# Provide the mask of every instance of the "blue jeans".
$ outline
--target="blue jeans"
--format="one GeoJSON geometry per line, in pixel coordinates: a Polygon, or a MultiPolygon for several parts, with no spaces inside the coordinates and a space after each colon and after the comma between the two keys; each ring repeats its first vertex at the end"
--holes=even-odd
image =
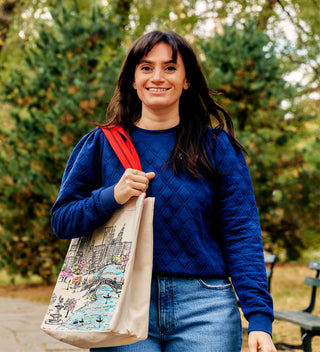
{"type": "Polygon", "coordinates": [[[240,352],[242,343],[242,330],[240,316],[235,295],[229,280],[225,279],[193,279],[166,277],[155,277],[152,281],[149,327],[149,335],[146,340],[129,345],[115,347],[90,349],[91,352],[191,352],[240,352]]]}

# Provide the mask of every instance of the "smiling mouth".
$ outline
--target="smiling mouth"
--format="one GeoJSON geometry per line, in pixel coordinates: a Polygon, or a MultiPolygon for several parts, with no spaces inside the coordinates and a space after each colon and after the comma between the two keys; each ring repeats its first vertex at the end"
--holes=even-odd
{"type": "Polygon", "coordinates": [[[157,92],[163,92],[169,90],[169,88],[147,88],[148,91],[157,92]]]}

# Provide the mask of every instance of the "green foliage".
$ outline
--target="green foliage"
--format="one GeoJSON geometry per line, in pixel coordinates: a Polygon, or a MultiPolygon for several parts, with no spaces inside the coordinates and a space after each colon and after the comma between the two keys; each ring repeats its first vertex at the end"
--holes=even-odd
{"type": "Polygon", "coordinates": [[[0,62],[1,79],[0,92],[1,115],[0,144],[0,266],[20,274],[36,273],[48,282],[60,266],[68,243],[56,239],[50,227],[50,209],[58,193],[62,174],[67,160],[76,142],[94,126],[87,122],[103,121],[107,103],[112,94],[126,48],[135,38],[152,29],[175,30],[198,47],[211,88],[223,93],[219,100],[234,118],[241,142],[248,148],[248,161],[255,189],[266,248],[281,253],[285,250],[289,258],[297,258],[303,245],[319,245],[320,209],[319,139],[320,115],[319,99],[309,99],[308,92],[319,92],[319,17],[313,0],[289,0],[285,2],[257,0],[252,1],[234,0],[218,1],[176,0],[113,0],[107,1],[67,0],[62,3],[56,0],[29,0],[15,3],[17,12],[10,14],[10,24],[1,43],[0,62]],[[298,86],[288,85],[283,76],[297,69],[303,72],[304,85],[298,86]],[[296,40],[287,37],[288,23],[293,27],[296,40]],[[222,23],[230,23],[230,18],[237,19],[233,24],[222,28],[222,23]],[[50,9],[51,17],[41,18],[50,9]],[[248,14],[256,21],[246,19],[248,14]],[[283,19],[288,20],[283,27],[283,19]],[[207,31],[206,22],[211,29],[207,31]],[[199,41],[201,34],[205,39],[199,41]]]}
{"type": "Polygon", "coordinates": [[[167,30],[172,30],[182,35],[190,35],[197,24],[201,22],[201,18],[197,16],[195,10],[197,2],[196,0],[181,0],[177,1],[167,0],[137,0],[131,2],[131,32],[133,37],[135,38],[144,34],[146,30],[148,31],[155,29],[166,31],[167,30]]]}
{"type": "MultiPolygon", "coordinates": [[[[279,61],[275,56],[272,45],[266,34],[257,30],[255,21],[251,20],[235,22],[230,26],[223,26],[223,34],[217,34],[210,40],[202,40],[202,48],[206,55],[205,68],[207,75],[209,86],[214,89],[222,93],[224,97],[223,102],[226,107],[237,121],[238,129],[243,131],[245,127],[255,131],[259,125],[260,128],[269,126],[274,123],[274,120],[262,115],[260,119],[257,119],[257,111],[261,110],[278,112],[280,103],[283,99],[292,96],[290,89],[282,77],[283,72],[280,69],[279,61]]],[[[283,111],[279,116],[283,117],[283,111]]]]}
{"type": "Polygon", "coordinates": [[[5,102],[11,105],[11,128],[3,129],[1,135],[2,147],[0,153],[0,195],[1,227],[0,248],[1,256],[0,265],[16,272],[26,275],[30,272],[38,274],[46,281],[50,281],[52,275],[60,265],[66,245],[58,241],[53,234],[50,224],[50,209],[57,195],[66,161],[77,141],[93,127],[88,121],[103,121],[107,102],[112,93],[120,63],[121,49],[118,45],[122,32],[118,27],[117,18],[112,12],[104,13],[100,7],[92,7],[90,11],[80,10],[75,7],[51,11],[52,19],[50,23],[40,23],[37,40],[24,44],[25,60],[20,70],[10,73],[9,79],[4,84],[4,94],[5,102]]]}
{"type": "MultiPolygon", "coordinates": [[[[294,101],[297,94],[297,87],[290,86],[282,77],[281,64],[267,35],[257,29],[255,20],[241,20],[223,28],[223,33],[215,36],[212,40],[204,41],[201,46],[205,54],[204,64],[210,87],[224,94],[219,99],[234,118],[240,132],[240,139],[247,148],[249,153],[248,161],[254,185],[266,247],[277,252],[285,251],[288,259],[297,259],[303,246],[302,235],[304,221],[308,213],[309,228],[315,228],[320,224],[314,215],[319,211],[317,197],[319,193],[319,172],[312,166],[305,156],[312,156],[297,144],[306,133],[307,123],[315,117],[291,103],[286,112],[281,103],[286,100],[294,101]]],[[[319,139],[314,139],[313,147],[319,143],[319,139]]]]}

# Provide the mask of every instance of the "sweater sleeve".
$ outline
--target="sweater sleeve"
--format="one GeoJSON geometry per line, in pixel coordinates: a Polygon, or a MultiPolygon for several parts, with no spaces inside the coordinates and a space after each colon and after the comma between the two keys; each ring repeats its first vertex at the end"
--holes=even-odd
{"type": "Polygon", "coordinates": [[[119,206],[115,201],[113,191],[114,185],[107,187],[102,187],[101,174],[100,149],[102,145],[104,136],[97,128],[83,138],[76,146],[68,161],[62,180],[60,191],[57,199],[51,211],[51,221],[53,229],[57,237],[67,239],[75,238],[92,232],[97,228],[105,223],[119,206]]]}
{"type": "Polygon", "coordinates": [[[231,144],[230,137],[225,131],[217,135],[216,143],[215,160],[217,171],[220,173],[217,190],[220,225],[220,232],[222,239],[222,246],[229,273],[240,301],[242,310],[249,323],[248,332],[255,330],[264,331],[272,335],[273,309],[272,299],[267,290],[267,281],[262,242],[260,224],[253,188],[248,168],[242,151],[231,144]]]}

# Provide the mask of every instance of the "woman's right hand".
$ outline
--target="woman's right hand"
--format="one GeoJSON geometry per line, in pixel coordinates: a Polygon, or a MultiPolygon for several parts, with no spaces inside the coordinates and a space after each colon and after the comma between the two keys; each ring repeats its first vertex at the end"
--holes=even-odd
{"type": "Polygon", "coordinates": [[[149,185],[149,181],[155,177],[155,173],[153,172],[143,173],[145,172],[134,169],[126,169],[126,170],[119,181],[114,188],[114,196],[117,203],[121,205],[125,204],[130,198],[139,196],[146,191],[149,185]]]}

